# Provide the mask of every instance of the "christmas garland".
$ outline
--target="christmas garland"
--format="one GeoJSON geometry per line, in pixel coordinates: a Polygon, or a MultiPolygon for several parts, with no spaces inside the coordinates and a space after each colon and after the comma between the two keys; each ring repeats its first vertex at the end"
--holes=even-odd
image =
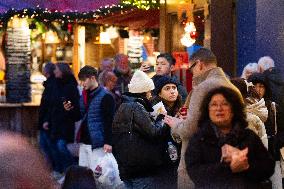
{"type": "Polygon", "coordinates": [[[119,12],[123,13],[134,9],[134,7],[130,5],[107,5],[96,10],[87,12],[80,12],[76,11],[70,12],[63,12],[56,10],[52,10],[40,8],[41,7],[32,8],[20,9],[22,10],[11,9],[7,11],[4,13],[0,14],[0,27],[6,27],[8,22],[10,18],[15,16],[22,17],[27,17],[46,24],[48,25],[52,22],[57,21],[55,22],[68,23],[81,22],[98,20],[99,19],[112,14],[119,12]]]}
{"type": "Polygon", "coordinates": [[[95,21],[108,15],[114,14],[118,12],[124,13],[135,10],[137,8],[149,9],[150,8],[159,8],[159,1],[147,1],[148,5],[137,3],[139,1],[122,1],[122,3],[117,5],[107,5],[96,10],[87,12],[80,12],[76,11],[68,12],[64,12],[56,10],[50,10],[46,8],[41,8],[38,6],[35,8],[27,8],[19,10],[13,9],[13,8],[9,10],[4,13],[0,14],[0,28],[6,28],[7,24],[11,17],[17,16],[20,17],[27,17],[43,23],[50,26],[50,23],[55,21],[57,22],[61,22],[62,24],[67,23],[71,23],[90,22],[95,21]]]}

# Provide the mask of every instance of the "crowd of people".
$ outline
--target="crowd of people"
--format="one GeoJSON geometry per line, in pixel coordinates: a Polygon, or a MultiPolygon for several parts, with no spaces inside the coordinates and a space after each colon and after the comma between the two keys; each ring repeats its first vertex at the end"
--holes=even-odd
{"type": "MultiPolygon", "coordinates": [[[[44,167],[45,163],[41,160],[37,169],[44,169],[41,173],[46,179],[44,188],[109,188],[98,182],[99,169],[91,166],[92,162],[83,157],[81,151],[109,153],[113,154],[118,167],[119,177],[123,182],[119,185],[110,188],[143,189],[208,188],[217,189],[234,188],[243,189],[248,188],[265,189],[271,188],[275,189],[282,188],[282,178],[280,164],[280,148],[284,146],[283,113],[282,106],[284,102],[280,95],[284,86],[281,74],[270,57],[262,57],[258,63],[251,63],[245,68],[241,78],[229,78],[217,64],[217,58],[210,49],[201,48],[190,56],[189,69],[193,76],[193,88],[189,94],[173,73],[175,60],[170,53],[162,53],[157,57],[155,75],[150,78],[149,73],[150,66],[146,62],[142,62],[140,69],[133,71],[130,66],[126,55],[118,54],[112,59],[108,58],[103,60],[98,70],[91,66],[84,66],[78,73],[78,83],[69,66],[64,63],[47,63],[42,71],[47,79],[44,83],[45,88],[42,97],[39,115],[40,149],[49,168],[44,167]],[[79,144],[77,156],[67,146],[71,143],[79,144]],[[60,181],[62,185],[58,186],[54,180],[60,181]],[[78,90],[79,83],[83,90],[78,90]],[[76,122],[79,127],[75,128],[76,122]]],[[[36,187],[38,181],[26,182],[24,177],[20,177],[18,183],[36,185],[33,188],[42,188],[42,185],[36,187]]],[[[3,144],[1,135],[0,144],[0,158],[2,159],[3,144]]],[[[0,178],[1,183],[8,182],[6,178],[0,178]]],[[[16,138],[12,140],[24,140],[16,138]]]]}

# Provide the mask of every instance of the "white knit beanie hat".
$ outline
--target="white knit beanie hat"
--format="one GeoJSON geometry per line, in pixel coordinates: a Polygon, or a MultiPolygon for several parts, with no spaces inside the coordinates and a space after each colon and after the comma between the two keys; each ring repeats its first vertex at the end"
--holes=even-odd
{"type": "Polygon", "coordinates": [[[133,74],[133,76],[129,84],[128,83],[129,92],[132,93],[142,93],[150,91],[154,89],[155,88],[152,79],[149,78],[147,74],[142,71],[138,70],[133,74]]]}

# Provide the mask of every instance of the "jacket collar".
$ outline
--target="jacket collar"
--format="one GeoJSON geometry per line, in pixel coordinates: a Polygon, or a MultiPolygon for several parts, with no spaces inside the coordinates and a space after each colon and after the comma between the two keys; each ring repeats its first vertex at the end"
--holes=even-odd
{"type": "Polygon", "coordinates": [[[122,94],[122,101],[127,103],[132,102],[136,102],[142,105],[143,105],[143,106],[147,111],[148,112],[152,112],[154,111],[152,107],[152,104],[148,99],[144,98],[138,97],[134,94],[129,92],[126,92],[126,94],[125,92],[123,96],[122,94]]]}
{"type": "Polygon", "coordinates": [[[200,128],[201,136],[201,140],[202,140],[210,144],[216,144],[220,146],[224,146],[222,145],[227,144],[234,146],[237,146],[243,138],[244,136],[244,129],[243,129],[237,124],[235,124],[231,131],[227,135],[223,136],[221,136],[217,127],[213,123],[209,121],[206,121],[202,123],[200,128]]]}
{"type": "Polygon", "coordinates": [[[193,78],[193,84],[194,86],[198,85],[204,81],[209,77],[215,76],[218,75],[225,76],[225,74],[222,69],[223,68],[217,67],[210,69],[205,72],[199,76],[193,78]]]}
{"type": "Polygon", "coordinates": [[[96,89],[88,92],[89,97],[91,98],[95,96],[102,90],[104,89],[100,86],[99,85],[96,89]]]}

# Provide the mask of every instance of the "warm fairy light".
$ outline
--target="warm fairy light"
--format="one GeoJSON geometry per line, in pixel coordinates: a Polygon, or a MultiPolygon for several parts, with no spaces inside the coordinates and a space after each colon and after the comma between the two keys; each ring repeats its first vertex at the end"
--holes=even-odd
{"type": "Polygon", "coordinates": [[[99,43],[102,44],[111,44],[110,36],[109,36],[108,32],[100,32],[100,36],[99,43]]]}
{"type": "Polygon", "coordinates": [[[132,5],[137,7],[138,8],[148,10],[151,8],[159,8],[159,1],[153,0],[123,0],[122,3],[126,5],[132,5]]]}
{"type": "MultiPolygon", "coordinates": [[[[0,22],[3,22],[5,26],[5,24],[16,15],[19,17],[28,17],[43,22],[52,22],[56,20],[60,20],[60,21],[64,20],[64,22],[75,22],[79,20],[89,20],[93,17],[94,18],[99,18],[99,17],[111,14],[122,11],[132,6],[131,4],[127,5],[126,4],[122,5],[122,4],[117,5],[111,4],[112,5],[108,5],[101,7],[98,9],[86,12],[80,12],[80,14],[77,10],[69,12],[65,12],[61,10],[50,10],[46,8],[40,8],[39,4],[36,8],[25,8],[21,10],[18,10],[13,8],[0,15],[0,22]]],[[[144,1],[146,0],[140,2],[144,2],[148,3],[151,1],[144,1]]],[[[142,7],[146,8],[148,7],[143,5],[142,7]]],[[[157,3],[157,0],[152,2],[157,3]]]]}
{"type": "Polygon", "coordinates": [[[44,34],[45,42],[47,44],[51,44],[58,43],[60,42],[56,32],[55,32],[51,30],[50,30],[44,34]]]}

